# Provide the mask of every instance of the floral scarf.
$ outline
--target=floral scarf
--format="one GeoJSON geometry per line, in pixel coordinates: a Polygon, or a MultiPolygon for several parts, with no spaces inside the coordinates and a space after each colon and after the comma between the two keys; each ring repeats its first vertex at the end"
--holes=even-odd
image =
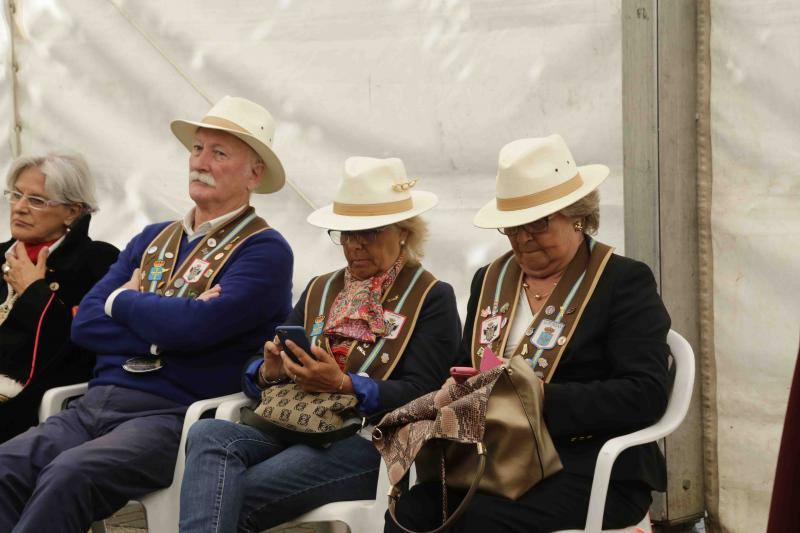
{"type": "Polygon", "coordinates": [[[383,317],[383,309],[380,303],[384,292],[393,284],[405,261],[402,252],[393,265],[386,271],[364,280],[359,280],[353,277],[349,269],[345,269],[344,278],[344,286],[333,302],[324,333],[330,339],[334,357],[343,369],[346,362],[350,344],[353,340],[374,343],[378,336],[383,336],[386,332],[386,324],[383,317]]]}

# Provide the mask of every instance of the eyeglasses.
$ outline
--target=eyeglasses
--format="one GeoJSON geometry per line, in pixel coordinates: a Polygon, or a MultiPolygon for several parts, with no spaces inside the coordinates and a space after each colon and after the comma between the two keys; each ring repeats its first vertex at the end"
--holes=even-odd
{"type": "Polygon", "coordinates": [[[17,191],[4,190],[3,195],[6,201],[10,204],[15,204],[23,199],[27,199],[28,205],[33,209],[42,210],[48,207],[52,207],[60,205],[64,205],[67,203],[60,201],[47,199],[37,196],[27,195],[17,191]]]}
{"type": "Polygon", "coordinates": [[[374,243],[380,233],[386,230],[389,226],[383,226],[383,227],[367,229],[368,230],[352,231],[328,230],[328,234],[334,244],[339,245],[343,245],[349,242],[356,241],[362,245],[374,243]]]}
{"type": "Polygon", "coordinates": [[[553,215],[551,215],[546,217],[532,221],[532,222],[517,226],[502,228],[497,228],[500,233],[507,236],[515,236],[522,230],[531,235],[547,232],[549,228],[549,222],[553,215]]]}

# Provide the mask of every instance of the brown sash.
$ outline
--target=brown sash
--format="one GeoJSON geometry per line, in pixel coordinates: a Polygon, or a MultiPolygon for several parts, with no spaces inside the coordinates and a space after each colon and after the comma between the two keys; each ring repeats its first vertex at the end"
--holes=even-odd
{"type": "MultiPolygon", "coordinates": [[[[349,349],[345,371],[350,372],[365,373],[374,379],[386,380],[397,365],[411,337],[424,301],[429,291],[437,281],[435,277],[420,266],[405,265],[401,270],[393,283],[384,294],[381,302],[385,312],[389,312],[401,316],[401,321],[387,337],[380,338],[374,343],[353,341],[349,349]]],[[[314,343],[323,347],[331,355],[332,351],[328,338],[322,335],[326,318],[336,297],[344,286],[344,269],[316,277],[308,289],[305,305],[305,328],[314,343]]]]}
{"type": "MultiPolygon", "coordinates": [[[[588,239],[586,244],[581,246],[557,285],[520,339],[513,355],[519,355],[527,359],[538,376],[546,382],[550,381],[562,355],[576,327],[613,250],[607,245],[588,239]]],[[[485,347],[490,347],[494,353],[501,357],[504,353],[519,298],[523,274],[511,251],[490,263],[484,278],[473,328],[472,341],[472,365],[478,367],[485,347]]]]}
{"type": "Polygon", "coordinates": [[[168,297],[180,297],[195,298],[210,287],[219,272],[238,246],[251,236],[266,230],[270,229],[266,222],[256,215],[253,207],[249,206],[243,212],[203,237],[194,248],[182,261],[180,265],[176,264],[183,231],[182,221],[176,221],[166,226],[153,240],[144,252],[140,265],[141,276],[140,287],[141,292],[151,292],[168,297]]]}

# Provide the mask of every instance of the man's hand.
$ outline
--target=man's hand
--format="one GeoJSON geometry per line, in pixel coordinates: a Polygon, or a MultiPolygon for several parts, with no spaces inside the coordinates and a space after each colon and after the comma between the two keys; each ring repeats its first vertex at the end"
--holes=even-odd
{"type": "Polygon", "coordinates": [[[20,296],[33,282],[45,278],[46,268],[46,260],[49,254],[49,248],[45,247],[40,250],[36,265],[31,261],[26,251],[17,252],[20,246],[24,247],[24,243],[18,241],[12,252],[6,259],[6,264],[9,268],[4,268],[3,278],[14,290],[20,296]]]}
{"type": "Polygon", "coordinates": [[[140,284],[141,278],[140,269],[136,268],[133,272],[131,277],[128,282],[127,282],[119,288],[133,290],[138,292],[140,284]]]}
{"type": "Polygon", "coordinates": [[[221,285],[216,285],[200,294],[196,299],[200,301],[207,301],[220,296],[222,288],[221,285]]]}
{"type": "Polygon", "coordinates": [[[348,375],[343,373],[331,355],[321,348],[315,345],[311,347],[312,352],[317,359],[315,360],[293,342],[287,339],[287,345],[301,362],[303,366],[295,364],[283,351],[281,355],[284,367],[288,376],[292,379],[306,392],[339,392],[353,394],[352,383],[348,375]]]}

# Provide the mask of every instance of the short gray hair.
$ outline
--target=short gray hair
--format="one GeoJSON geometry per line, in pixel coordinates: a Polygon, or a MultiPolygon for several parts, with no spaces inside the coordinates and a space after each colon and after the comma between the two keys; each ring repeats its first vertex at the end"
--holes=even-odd
{"type": "Polygon", "coordinates": [[[7,174],[7,186],[9,190],[14,189],[16,182],[23,171],[29,168],[37,168],[45,175],[45,182],[44,187],[50,199],[56,200],[70,204],[79,204],[83,206],[84,213],[91,213],[97,211],[98,207],[95,192],[95,183],[85,159],[80,154],[61,153],[51,152],[44,155],[31,155],[19,157],[13,161],[7,174]]]}
{"type": "Polygon", "coordinates": [[[421,259],[424,255],[424,243],[428,235],[428,230],[426,221],[418,216],[400,221],[394,224],[399,230],[406,230],[408,233],[405,242],[404,252],[406,260],[409,265],[418,265],[421,259]]]}
{"type": "Polygon", "coordinates": [[[599,227],[600,219],[600,204],[599,191],[595,189],[587,195],[570,205],[560,210],[561,214],[568,218],[578,220],[583,224],[583,232],[590,235],[595,235],[599,227]]]}

